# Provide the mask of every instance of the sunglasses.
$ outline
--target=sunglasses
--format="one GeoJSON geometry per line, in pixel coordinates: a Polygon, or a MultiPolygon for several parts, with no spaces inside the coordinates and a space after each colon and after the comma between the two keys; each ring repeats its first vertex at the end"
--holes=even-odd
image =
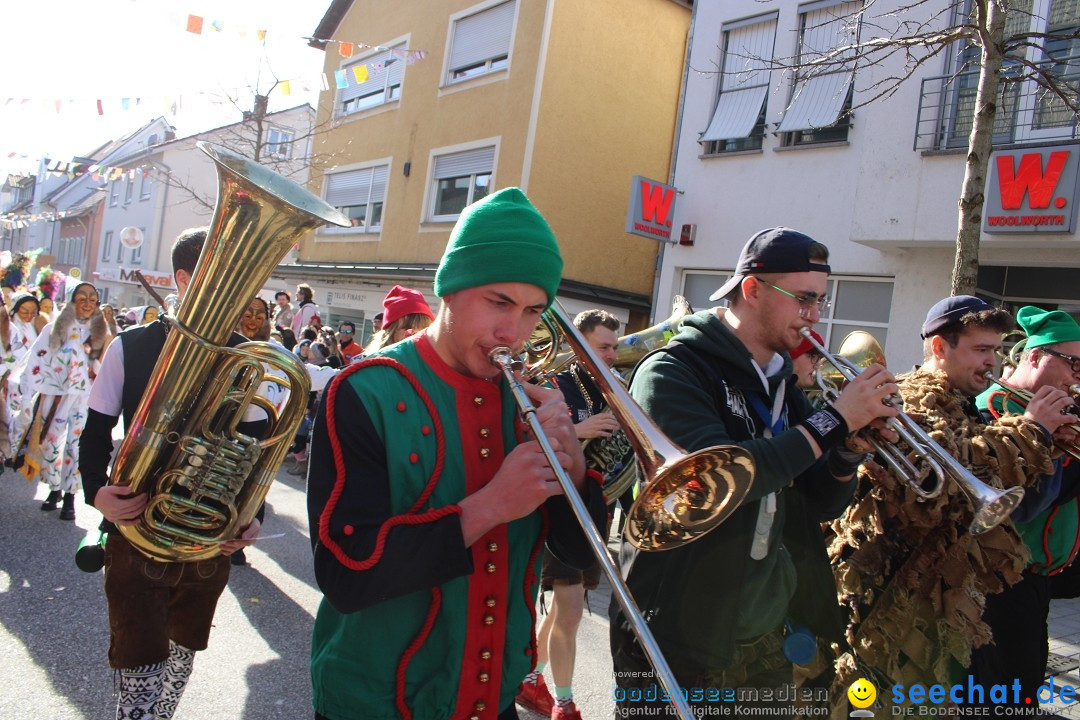
{"type": "Polygon", "coordinates": [[[342,334],[350,335],[354,335],[354,330],[350,329],[339,328],[338,332],[342,334]]]}

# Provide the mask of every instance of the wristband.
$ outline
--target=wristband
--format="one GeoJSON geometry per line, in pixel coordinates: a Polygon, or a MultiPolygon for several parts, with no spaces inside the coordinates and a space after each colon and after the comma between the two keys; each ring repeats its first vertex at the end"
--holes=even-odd
{"type": "Polygon", "coordinates": [[[873,453],[863,453],[853,452],[839,446],[834,448],[828,453],[827,462],[827,468],[834,477],[845,477],[854,473],[860,465],[867,461],[872,457],[873,453]]]}
{"type": "Polygon", "coordinates": [[[807,430],[814,439],[823,453],[844,442],[848,434],[847,424],[842,415],[831,406],[827,405],[805,419],[800,426],[807,430]]]}

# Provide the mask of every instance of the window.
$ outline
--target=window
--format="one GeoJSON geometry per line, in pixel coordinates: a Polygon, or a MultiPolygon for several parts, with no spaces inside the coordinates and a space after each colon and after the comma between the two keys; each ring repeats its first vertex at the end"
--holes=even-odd
{"type": "Polygon", "coordinates": [[[140,189],[140,201],[149,199],[151,195],[152,179],[149,171],[143,171],[140,189]]]}
{"type": "Polygon", "coordinates": [[[127,204],[132,201],[134,184],[134,179],[129,175],[125,180],[125,192],[124,203],[127,204]]]}
{"type": "Polygon", "coordinates": [[[288,159],[291,155],[291,151],[292,133],[272,127],[267,132],[265,148],[265,153],[268,157],[272,157],[280,159],[288,159]]]}
{"type": "Polygon", "coordinates": [[[713,154],[761,148],[765,130],[765,110],[771,75],[764,65],[772,59],[777,19],[777,12],[763,18],[759,17],[726,25],[723,30],[723,56],[720,93],[711,121],[699,141],[705,144],[705,154],[713,154]]]}
{"type": "Polygon", "coordinates": [[[338,90],[338,115],[346,115],[382,105],[400,98],[404,68],[403,51],[406,46],[402,43],[392,48],[359,59],[342,68],[347,86],[338,90]]]}
{"type": "Polygon", "coordinates": [[[352,228],[361,232],[378,232],[381,228],[381,223],[389,165],[381,165],[363,169],[336,173],[327,176],[326,188],[326,202],[337,208],[350,219],[352,228]]]}
{"type": "MultiPolygon", "coordinates": [[[[861,277],[829,277],[826,293],[833,302],[829,310],[814,327],[823,337],[830,352],[835,352],[849,333],[855,330],[863,330],[873,335],[885,347],[890,316],[893,285],[892,279],[861,277]]],[[[696,310],[712,307],[721,303],[708,300],[709,296],[719,288],[731,277],[731,273],[694,271],[684,273],[682,293],[696,310]]]]}
{"type": "Polygon", "coordinates": [[[454,20],[451,29],[452,36],[446,82],[451,83],[508,68],[516,5],[516,0],[511,0],[454,20]]]}
{"type": "MultiPolygon", "coordinates": [[[[811,72],[804,70],[796,72],[791,100],[777,130],[784,134],[784,144],[789,146],[846,140],[850,126],[850,114],[855,51],[851,49],[837,56],[837,60],[852,61],[839,63],[831,61],[819,71],[811,72]]],[[[801,66],[823,57],[837,48],[854,45],[858,41],[861,3],[822,0],[800,8],[800,30],[798,62],[801,66]]]]}
{"type": "Polygon", "coordinates": [[[435,157],[433,202],[431,210],[431,219],[438,221],[455,219],[466,206],[486,196],[490,189],[493,171],[495,147],[487,147],[478,149],[444,155],[435,157]]]}
{"type": "Polygon", "coordinates": [[[110,207],[114,207],[118,205],[119,201],[119,184],[120,180],[113,180],[111,185],[110,192],[110,201],[109,203],[110,207]]]}
{"type": "Polygon", "coordinates": [[[112,247],[113,235],[113,231],[105,231],[102,246],[102,252],[101,257],[103,262],[107,262],[110,258],[112,247]]]}
{"type": "Polygon", "coordinates": [[[132,265],[136,265],[141,264],[142,246],[140,246],[131,250],[131,259],[130,261],[132,265]]]}

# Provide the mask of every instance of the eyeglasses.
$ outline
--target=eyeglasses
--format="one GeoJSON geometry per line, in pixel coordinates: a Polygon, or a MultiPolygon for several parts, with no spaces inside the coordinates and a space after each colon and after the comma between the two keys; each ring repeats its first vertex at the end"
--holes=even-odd
{"type": "Polygon", "coordinates": [[[350,335],[354,335],[354,330],[351,329],[339,328],[338,332],[342,334],[350,335]]]}
{"type": "Polygon", "coordinates": [[[1047,347],[1040,347],[1041,351],[1059,358],[1069,363],[1072,373],[1076,374],[1080,374],[1080,357],[1059,352],[1047,347]]]}
{"type": "Polygon", "coordinates": [[[796,295],[786,290],[761,279],[762,278],[756,278],[761,282],[766,285],[797,301],[800,306],[800,317],[805,318],[811,309],[816,307],[820,315],[824,315],[828,310],[831,305],[830,299],[825,295],[820,296],[815,293],[811,293],[801,296],[796,295]]]}

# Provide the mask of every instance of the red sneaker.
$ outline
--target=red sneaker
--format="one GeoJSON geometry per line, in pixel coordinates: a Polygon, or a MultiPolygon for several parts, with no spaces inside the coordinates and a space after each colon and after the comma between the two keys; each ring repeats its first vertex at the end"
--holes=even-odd
{"type": "Polygon", "coordinates": [[[551,720],[582,720],[581,714],[577,709],[575,703],[571,702],[564,706],[556,705],[551,712],[551,720]]]}
{"type": "Polygon", "coordinates": [[[540,675],[535,683],[525,682],[521,683],[516,699],[517,704],[546,717],[553,712],[554,700],[545,684],[544,677],[540,675]]]}

